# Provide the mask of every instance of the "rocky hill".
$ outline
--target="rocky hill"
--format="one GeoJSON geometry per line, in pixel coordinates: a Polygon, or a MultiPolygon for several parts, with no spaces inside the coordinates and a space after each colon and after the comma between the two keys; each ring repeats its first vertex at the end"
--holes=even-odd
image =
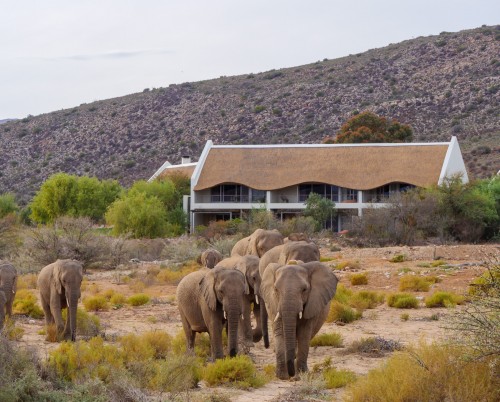
{"type": "Polygon", "coordinates": [[[471,177],[487,177],[500,170],[500,26],[483,27],[477,29],[414,39],[334,60],[324,60],[298,67],[170,86],[166,88],[146,89],[141,93],[81,105],[77,107],[5,123],[0,126],[0,193],[14,191],[22,201],[28,201],[46,178],[55,172],[63,171],[68,173],[118,179],[124,186],[138,179],[148,178],[166,160],[178,164],[181,155],[189,154],[196,160],[208,138],[219,144],[315,143],[335,134],[342,124],[356,111],[370,110],[410,125],[414,128],[414,142],[448,141],[453,134],[459,139],[471,177]]]}

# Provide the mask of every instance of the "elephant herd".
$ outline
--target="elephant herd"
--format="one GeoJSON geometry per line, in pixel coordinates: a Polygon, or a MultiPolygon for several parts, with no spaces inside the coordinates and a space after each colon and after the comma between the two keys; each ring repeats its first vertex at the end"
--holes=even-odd
{"type": "Polygon", "coordinates": [[[176,297],[187,342],[188,350],[193,350],[196,332],[209,332],[212,359],[223,358],[222,331],[225,326],[227,332],[229,356],[237,355],[239,337],[246,345],[263,339],[265,348],[269,348],[268,314],[271,318],[276,358],[276,376],[281,379],[293,377],[297,371],[307,371],[307,360],[310,341],[322,326],[328,314],[331,300],[334,296],[338,281],[330,268],[320,262],[319,249],[315,244],[297,236],[286,239],[276,230],[257,229],[253,234],[237,242],[233,248],[229,258],[223,259],[221,254],[212,249],[206,250],[200,258],[205,267],[184,277],[177,287],[176,297]],[[255,327],[252,328],[251,313],[255,317],[255,327]]]}
{"type": "MultiPolygon", "coordinates": [[[[276,376],[281,379],[293,377],[297,371],[307,371],[307,361],[310,341],[319,330],[327,317],[331,300],[335,294],[338,280],[329,267],[321,263],[319,249],[315,244],[296,234],[286,239],[276,230],[257,229],[253,234],[238,241],[233,248],[229,258],[224,258],[217,250],[209,249],[200,256],[203,268],[184,277],[177,286],[176,297],[188,350],[193,351],[196,333],[209,332],[212,358],[217,359],[224,357],[222,333],[226,327],[229,356],[236,356],[240,342],[249,347],[263,339],[265,348],[269,348],[268,315],[271,319],[276,359],[276,376]],[[252,327],[252,315],[256,323],[252,327]]],[[[74,260],[58,260],[40,270],[37,282],[46,323],[56,325],[59,338],[75,341],[77,307],[83,275],[82,263],[74,260]],[[66,323],[63,322],[62,311],[67,308],[66,323]]],[[[17,272],[11,264],[0,262],[0,330],[3,325],[5,315],[11,315],[16,290],[17,272]]]]}
{"type": "MultiPolygon", "coordinates": [[[[40,292],[40,297],[45,319],[47,325],[55,324],[58,332],[58,337],[75,341],[76,337],[76,318],[78,301],[81,295],[80,289],[83,276],[83,268],[80,262],[73,260],[57,260],[57,261],[44,267],[40,272],[37,281],[37,285],[40,292]],[[67,315],[66,322],[63,323],[62,310],[67,307],[67,315]]],[[[4,262],[0,264],[0,329],[2,329],[5,315],[10,316],[12,313],[12,307],[16,292],[17,278],[17,272],[12,264],[4,262]]]]}

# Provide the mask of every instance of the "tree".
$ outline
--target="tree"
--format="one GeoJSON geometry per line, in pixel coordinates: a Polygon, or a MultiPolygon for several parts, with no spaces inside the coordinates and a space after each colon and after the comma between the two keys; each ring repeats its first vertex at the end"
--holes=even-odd
{"type": "Polygon", "coordinates": [[[320,195],[316,193],[310,193],[306,201],[305,200],[306,207],[304,211],[304,215],[311,217],[317,222],[316,228],[318,231],[325,227],[326,222],[332,217],[336,215],[335,203],[329,199],[325,198],[320,195]]]}
{"type": "Polygon", "coordinates": [[[15,200],[15,198],[14,194],[10,193],[6,193],[1,195],[0,196],[0,218],[2,218],[9,214],[17,212],[19,208],[15,200]]]}
{"type": "Polygon", "coordinates": [[[389,121],[384,117],[379,116],[371,112],[367,111],[354,116],[350,119],[342,126],[335,139],[326,138],[323,143],[384,143],[411,142],[413,133],[410,125],[400,124],[397,120],[393,119],[389,121]]]}

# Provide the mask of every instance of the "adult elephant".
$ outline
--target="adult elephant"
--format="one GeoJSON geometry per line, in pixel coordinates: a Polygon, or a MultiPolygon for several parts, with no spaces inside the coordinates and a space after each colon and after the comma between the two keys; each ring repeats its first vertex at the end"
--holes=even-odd
{"type": "Polygon", "coordinates": [[[236,269],[244,274],[249,290],[249,294],[244,298],[243,311],[243,317],[241,325],[243,337],[248,342],[258,342],[262,337],[260,306],[258,295],[261,282],[261,278],[259,272],[259,258],[253,255],[239,256],[240,255],[227,258],[219,262],[217,266],[221,266],[227,268],[236,269]],[[256,322],[256,326],[252,330],[251,311],[253,303],[253,312],[256,322]]]}
{"type": "Polygon", "coordinates": [[[212,269],[204,268],[189,274],[182,279],[177,288],[176,297],[186,338],[188,351],[194,349],[195,336],[197,332],[209,332],[211,347],[211,355],[213,359],[223,358],[222,330],[227,320],[229,354],[232,358],[237,354],[238,346],[238,324],[243,311],[243,299],[249,292],[244,275],[239,270],[216,267],[212,269]]]}
{"type": "Polygon", "coordinates": [[[12,307],[16,292],[17,280],[17,272],[13,265],[4,261],[3,263],[0,263],[0,290],[3,294],[3,296],[0,296],[0,330],[3,326],[5,316],[12,316],[12,307]]]}
{"type": "Polygon", "coordinates": [[[283,235],[276,229],[271,230],[257,229],[249,236],[238,241],[233,248],[231,252],[231,256],[240,255],[242,256],[247,255],[254,255],[260,258],[269,250],[279,245],[283,244],[283,235]]]}
{"type": "Polygon", "coordinates": [[[215,267],[223,258],[222,254],[219,251],[212,248],[210,248],[202,252],[201,257],[202,258],[200,258],[202,266],[210,269],[215,267]]]}
{"type": "MultiPolygon", "coordinates": [[[[303,241],[289,241],[282,245],[275,247],[264,254],[260,260],[259,265],[259,270],[260,276],[262,279],[267,266],[271,263],[277,263],[280,265],[284,265],[293,260],[304,262],[320,261],[320,253],[319,249],[315,243],[303,241]]],[[[266,306],[267,305],[263,304],[260,308],[262,330],[265,348],[269,348],[268,316],[266,306]]]]}
{"type": "Polygon", "coordinates": [[[78,301],[81,295],[81,284],[83,277],[83,266],[79,261],[67,259],[57,261],[44,267],[40,272],[37,283],[40,293],[41,303],[44,311],[46,324],[49,325],[55,323],[57,328],[58,338],[76,340],[76,318],[78,301]],[[62,312],[63,308],[67,308],[67,315],[66,324],[63,323],[62,312]]]}
{"type": "Polygon", "coordinates": [[[276,376],[281,379],[287,379],[294,376],[296,372],[307,371],[307,361],[310,341],[319,330],[327,317],[329,311],[331,299],[334,297],[338,281],[335,275],[326,265],[316,261],[302,264],[281,266],[275,263],[270,264],[267,268],[262,279],[261,292],[273,321],[273,330],[275,342],[276,364],[276,376]]]}

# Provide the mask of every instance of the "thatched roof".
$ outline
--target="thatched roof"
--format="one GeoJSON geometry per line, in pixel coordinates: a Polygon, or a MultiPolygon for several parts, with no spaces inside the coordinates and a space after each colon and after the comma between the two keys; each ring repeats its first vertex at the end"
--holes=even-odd
{"type": "Polygon", "coordinates": [[[431,143],[427,144],[342,145],[294,146],[213,146],[209,150],[194,190],[201,190],[225,183],[238,183],[258,190],[272,190],[308,182],[325,183],[353,189],[364,190],[372,189],[393,182],[401,182],[423,187],[438,183],[448,147],[448,143],[431,143]]]}
{"type": "Polygon", "coordinates": [[[196,163],[188,163],[190,164],[180,165],[172,165],[167,167],[160,173],[158,177],[160,178],[164,178],[172,175],[181,174],[187,175],[186,176],[190,179],[196,167],[196,163]]]}

